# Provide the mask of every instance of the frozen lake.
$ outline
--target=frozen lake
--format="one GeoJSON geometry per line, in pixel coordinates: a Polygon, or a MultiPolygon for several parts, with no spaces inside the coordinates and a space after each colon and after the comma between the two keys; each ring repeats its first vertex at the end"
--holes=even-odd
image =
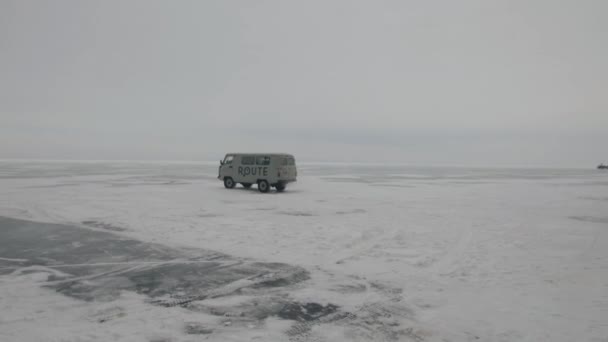
{"type": "Polygon", "coordinates": [[[149,341],[433,341],[608,341],[608,172],[596,170],[540,169],[488,169],[329,164],[299,165],[299,180],[283,193],[259,194],[255,188],[226,190],[217,177],[217,163],[37,162],[0,161],[0,341],[92,341],[96,340],[149,341]],[[278,281],[273,288],[255,285],[260,276],[278,281]],[[158,287],[137,286],[142,279],[154,278],[158,287]],[[73,251],[91,251],[85,258],[73,251]]]}

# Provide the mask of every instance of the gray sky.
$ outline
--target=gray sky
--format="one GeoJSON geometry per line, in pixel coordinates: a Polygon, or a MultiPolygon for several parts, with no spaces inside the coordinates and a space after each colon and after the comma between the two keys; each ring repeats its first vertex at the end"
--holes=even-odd
{"type": "Polygon", "coordinates": [[[593,166],[608,159],[608,1],[529,0],[525,1],[370,1],[63,1],[0,0],[0,158],[211,160],[231,151],[269,151],[292,152],[300,161],[386,161],[421,164],[593,166]]]}

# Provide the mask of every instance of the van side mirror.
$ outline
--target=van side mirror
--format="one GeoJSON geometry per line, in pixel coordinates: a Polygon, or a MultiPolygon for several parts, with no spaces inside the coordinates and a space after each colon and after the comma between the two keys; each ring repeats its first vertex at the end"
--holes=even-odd
{"type": "Polygon", "coordinates": [[[224,161],[222,160],[220,160],[220,165],[223,165],[224,163],[224,161]]]}

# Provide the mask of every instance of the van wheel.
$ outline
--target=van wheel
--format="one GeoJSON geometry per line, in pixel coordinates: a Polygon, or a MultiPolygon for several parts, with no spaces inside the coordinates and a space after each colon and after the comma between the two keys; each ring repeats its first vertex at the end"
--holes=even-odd
{"type": "Polygon", "coordinates": [[[224,184],[225,188],[231,189],[235,187],[235,183],[233,179],[229,177],[225,177],[227,178],[224,178],[224,184]]]}
{"type": "Polygon", "coordinates": [[[258,183],[258,190],[263,193],[267,193],[269,191],[270,187],[269,183],[265,180],[260,180],[258,183]]]}
{"type": "Polygon", "coordinates": [[[285,190],[286,186],[286,185],[282,183],[278,183],[275,187],[276,187],[277,191],[281,192],[285,190]]]}
{"type": "Polygon", "coordinates": [[[251,188],[252,184],[250,183],[241,183],[243,187],[247,189],[251,188]]]}

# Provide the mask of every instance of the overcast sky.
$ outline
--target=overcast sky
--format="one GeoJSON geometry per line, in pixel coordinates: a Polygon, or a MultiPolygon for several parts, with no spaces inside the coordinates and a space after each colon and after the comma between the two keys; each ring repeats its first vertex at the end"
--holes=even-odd
{"type": "Polygon", "coordinates": [[[0,0],[0,158],[214,160],[231,151],[273,151],[294,153],[300,161],[364,161],[420,164],[592,166],[608,159],[608,1],[551,0],[499,1],[403,1],[282,1],[58,1],[0,0]]]}

